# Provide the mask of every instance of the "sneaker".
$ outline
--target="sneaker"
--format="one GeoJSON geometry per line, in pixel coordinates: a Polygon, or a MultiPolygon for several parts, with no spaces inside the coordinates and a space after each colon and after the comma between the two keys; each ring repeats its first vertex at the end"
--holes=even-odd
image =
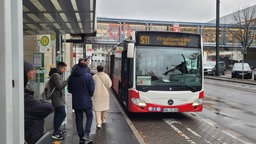
{"type": "Polygon", "coordinates": [[[86,143],[91,143],[92,141],[90,137],[91,136],[86,135],[81,139],[85,140],[86,143]]]}
{"type": "Polygon", "coordinates": [[[64,131],[60,130],[59,134],[62,135],[66,134],[66,131],[64,131]]]}
{"type": "Polygon", "coordinates": [[[105,124],[106,122],[106,120],[103,120],[102,123],[105,124]]]}
{"type": "Polygon", "coordinates": [[[84,139],[80,139],[79,144],[85,144],[85,140],[84,139]]]}
{"type": "Polygon", "coordinates": [[[52,137],[53,139],[60,140],[64,140],[64,136],[60,134],[53,134],[52,137]]]}

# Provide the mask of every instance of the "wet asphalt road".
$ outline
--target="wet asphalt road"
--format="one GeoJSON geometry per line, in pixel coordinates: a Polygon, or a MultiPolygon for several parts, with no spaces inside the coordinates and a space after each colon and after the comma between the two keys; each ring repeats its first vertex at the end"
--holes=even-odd
{"type": "Polygon", "coordinates": [[[210,121],[205,120],[207,119],[200,118],[193,114],[189,113],[173,113],[171,114],[144,114],[140,115],[132,116],[131,120],[133,124],[138,131],[141,136],[146,144],[225,144],[239,144],[246,143],[245,141],[236,138],[232,136],[219,127],[210,121]]]}
{"type": "Polygon", "coordinates": [[[205,100],[204,111],[198,115],[208,118],[221,125],[223,125],[224,129],[229,129],[238,133],[252,140],[256,143],[256,122],[255,124],[256,116],[256,87],[255,85],[251,85],[221,81],[212,80],[206,79],[205,82],[205,100]]]}
{"type": "Polygon", "coordinates": [[[237,83],[206,79],[205,82],[205,103],[203,112],[199,113],[180,113],[158,114],[139,114],[131,115],[130,118],[133,124],[141,136],[144,140],[146,144],[182,144],[186,143],[191,144],[203,144],[207,143],[212,144],[219,144],[228,143],[232,144],[251,143],[256,143],[256,125],[255,123],[256,115],[255,111],[256,107],[255,95],[256,91],[256,86],[237,83]]]}

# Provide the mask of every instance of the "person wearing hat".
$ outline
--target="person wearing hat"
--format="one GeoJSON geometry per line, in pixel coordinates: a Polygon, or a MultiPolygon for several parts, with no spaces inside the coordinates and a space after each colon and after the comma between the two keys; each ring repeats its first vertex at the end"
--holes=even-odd
{"type": "Polygon", "coordinates": [[[44,134],[44,120],[53,110],[53,108],[50,103],[35,98],[34,95],[34,91],[26,88],[28,81],[33,79],[35,75],[35,70],[32,64],[26,61],[24,61],[24,108],[25,114],[24,112],[25,120],[25,141],[29,144],[33,144],[37,142],[44,134]]]}
{"type": "Polygon", "coordinates": [[[34,91],[32,87],[29,83],[30,82],[28,81],[33,79],[35,75],[35,71],[34,66],[30,63],[26,61],[24,61],[24,84],[25,88],[24,90],[29,93],[33,95],[34,95],[34,91]]]}

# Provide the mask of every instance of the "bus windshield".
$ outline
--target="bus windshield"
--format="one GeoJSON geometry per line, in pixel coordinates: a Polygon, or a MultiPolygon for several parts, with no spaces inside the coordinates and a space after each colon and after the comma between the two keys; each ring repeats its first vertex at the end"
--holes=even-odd
{"type": "Polygon", "coordinates": [[[195,92],[201,90],[202,86],[202,74],[201,70],[202,66],[201,59],[201,52],[199,48],[195,48],[169,47],[160,47],[142,46],[138,46],[136,50],[136,65],[135,63],[136,71],[136,88],[141,91],[156,90],[180,91],[189,90],[195,92]]]}

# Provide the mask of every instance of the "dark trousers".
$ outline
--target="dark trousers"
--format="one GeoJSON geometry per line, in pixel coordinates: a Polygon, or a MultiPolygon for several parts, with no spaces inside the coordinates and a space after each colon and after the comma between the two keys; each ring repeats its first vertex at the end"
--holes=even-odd
{"type": "Polygon", "coordinates": [[[59,134],[60,130],[60,127],[62,123],[66,117],[66,115],[65,106],[59,106],[61,107],[57,107],[55,108],[54,119],[54,123],[53,121],[54,125],[54,132],[52,133],[56,134],[59,134]]]}
{"type": "Polygon", "coordinates": [[[90,131],[92,123],[93,117],[92,108],[88,108],[90,109],[79,110],[75,110],[76,121],[76,125],[79,138],[80,137],[81,138],[85,135],[89,135],[90,133],[90,131]],[[84,130],[83,121],[83,112],[85,112],[87,120],[86,118],[86,123],[85,128],[84,130]]]}

